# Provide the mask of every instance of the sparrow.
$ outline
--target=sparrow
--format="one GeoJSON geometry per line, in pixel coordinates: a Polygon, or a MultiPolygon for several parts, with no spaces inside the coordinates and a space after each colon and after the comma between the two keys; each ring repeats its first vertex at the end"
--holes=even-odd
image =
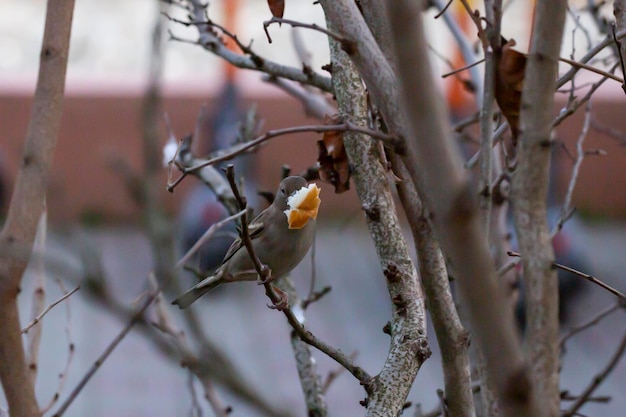
{"type": "MultiPolygon", "coordinates": [[[[300,263],[309,250],[314,240],[317,214],[320,202],[319,195],[320,189],[314,184],[307,185],[306,179],[299,176],[291,176],[282,180],[271,205],[250,222],[248,229],[255,252],[262,264],[269,266],[272,281],[285,276],[300,263]]],[[[206,278],[176,299],[171,303],[183,310],[203,295],[225,283],[243,281],[254,281],[260,279],[248,252],[240,237],[233,242],[219,267],[212,276],[206,278]]]]}

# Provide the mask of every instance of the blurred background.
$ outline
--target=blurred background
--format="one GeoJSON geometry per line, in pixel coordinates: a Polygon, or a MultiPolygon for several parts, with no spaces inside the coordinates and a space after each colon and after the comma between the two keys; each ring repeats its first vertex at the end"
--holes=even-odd
{"type": "MultiPolygon", "coordinates": [[[[46,248],[47,274],[73,285],[97,268],[121,303],[129,304],[146,288],[146,277],[156,261],[145,225],[145,212],[125,186],[126,169],[140,176],[146,167],[144,112],[151,64],[154,27],[161,20],[163,37],[158,81],[161,113],[167,113],[178,138],[193,132],[201,106],[207,104],[206,131],[198,152],[205,153],[228,145],[241,117],[253,105],[263,123],[261,131],[319,122],[306,116],[300,103],[262,80],[260,73],[236,71],[197,45],[169,40],[168,32],[194,42],[198,31],[166,20],[161,11],[185,20],[178,7],[166,7],[153,0],[78,0],[75,9],[62,124],[47,199],[50,233],[46,248]]],[[[391,312],[381,270],[354,189],[336,196],[330,186],[322,183],[322,198],[315,258],[317,287],[332,285],[333,291],[308,310],[308,324],[316,335],[348,353],[357,352],[357,362],[373,375],[382,367],[388,348],[388,337],[381,332],[391,312]]],[[[623,291],[626,264],[626,126],[624,94],[618,83],[608,81],[593,97],[593,126],[585,141],[586,150],[603,149],[608,155],[585,158],[572,201],[577,211],[557,240],[563,263],[584,269],[623,291]]],[[[204,298],[197,307],[211,338],[233,356],[243,374],[271,402],[303,415],[305,409],[289,342],[289,329],[281,316],[265,307],[267,300],[259,287],[237,284],[204,298]]],[[[192,402],[187,372],[172,361],[164,360],[145,338],[133,331],[84,390],[67,415],[165,416],[190,412],[192,402]]],[[[0,211],[4,215],[21,154],[37,73],[46,1],[3,0],[0,4],[0,211]]],[[[42,405],[53,395],[67,356],[66,326],[76,347],[65,396],[124,324],[80,291],[70,299],[71,313],[69,323],[63,306],[54,309],[45,320],[37,393],[42,405]]],[[[293,46],[292,28],[271,26],[272,45],[268,43],[261,23],[271,17],[266,2],[248,0],[210,1],[210,18],[224,24],[263,57],[298,68],[301,64],[293,46]]],[[[318,134],[301,134],[276,138],[240,164],[250,196],[257,191],[274,191],[285,163],[297,174],[316,163],[318,134]]],[[[166,192],[166,168],[155,179],[159,206],[175,225],[172,237],[180,247],[222,215],[212,197],[195,178],[188,178],[172,193],[166,192]]],[[[579,393],[607,361],[624,329],[622,311],[571,341],[563,362],[562,388],[579,393]]],[[[443,386],[436,340],[431,338],[433,357],[424,364],[408,399],[428,411],[437,406],[436,389],[443,386]]],[[[327,391],[330,412],[360,416],[364,393],[357,381],[344,371],[327,391]]],[[[446,26],[429,12],[427,20],[434,65],[440,74],[451,70],[441,54],[457,68],[464,65],[446,26]]],[[[614,301],[610,295],[583,281],[568,312],[563,328],[584,320],[614,301]]],[[[613,397],[611,404],[589,404],[581,411],[588,415],[618,416],[625,407],[626,364],[621,364],[598,392],[613,397]]],[[[519,51],[526,51],[531,18],[530,1],[507,2],[502,34],[517,41],[519,51]]],[[[557,148],[554,159],[551,202],[558,213],[574,162],[557,148]]],[[[440,83],[456,121],[475,112],[473,100],[452,77],[440,83]]],[[[326,37],[316,31],[299,30],[316,72],[329,61],[326,37]]],[[[285,18],[324,25],[322,9],[311,2],[287,1],[285,18]]],[[[562,55],[580,57],[588,50],[588,39],[569,17],[562,55]]],[[[583,109],[559,127],[556,138],[573,153],[583,120],[583,109]]],[[[301,293],[306,294],[312,277],[310,256],[292,273],[301,293]]],[[[29,315],[29,298],[34,272],[29,269],[21,302],[25,323],[29,315]]],[[[588,15],[580,15],[593,44],[603,38],[588,15]]],[[[236,415],[254,415],[254,411],[224,393],[236,415]]],[[[337,369],[334,363],[316,351],[320,374],[337,369]]],[[[471,25],[454,6],[450,12],[469,35],[473,36],[471,25]]],[[[62,294],[52,281],[48,285],[49,303],[62,294]]],[[[569,94],[558,94],[554,115],[564,107],[569,94]]],[[[156,129],[164,145],[168,132],[161,118],[156,129]]],[[[576,81],[581,85],[598,79],[583,73],[576,81]]],[[[252,199],[257,209],[263,209],[263,198],[252,199]]]]}

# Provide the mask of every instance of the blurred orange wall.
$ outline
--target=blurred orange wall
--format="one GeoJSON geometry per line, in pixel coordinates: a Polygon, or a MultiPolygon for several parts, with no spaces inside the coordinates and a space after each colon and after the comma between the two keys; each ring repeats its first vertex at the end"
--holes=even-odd
{"type": "MultiPolygon", "coordinates": [[[[138,221],[140,213],[123,186],[119,176],[107,167],[106,160],[112,156],[125,159],[138,173],[141,168],[141,96],[128,94],[94,96],[69,94],[66,98],[62,126],[54,162],[48,202],[51,218],[57,221],[73,221],[88,213],[101,215],[114,221],[138,221]]],[[[605,157],[588,157],[583,164],[575,195],[575,205],[585,211],[600,215],[626,217],[626,147],[617,140],[591,130],[585,144],[585,149],[602,148],[610,154],[605,157]]],[[[315,163],[317,151],[316,141],[322,136],[312,133],[277,137],[258,151],[258,175],[260,186],[273,191],[280,175],[280,168],[283,163],[290,164],[296,173],[315,163]]],[[[31,98],[22,94],[4,94],[0,93],[0,162],[10,183],[14,178],[21,152],[21,146],[29,115],[31,98]]],[[[248,103],[255,102],[260,114],[265,120],[264,130],[303,124],[317,124],[315,120],[306,118],[300,104],[285,96],[273,94],[245,98],[248,103]]],[[[207,99],[185,95],[168,94],[163,101],[163,110],[168,112],[175,131],[179,137],[192,131],[198,110],[207,99]]],[[[594,105],[595,120],[608,127],[626,132],[624,96],[615,94],[615,98],[596,99],[594,105]]],[[[353,190],[335,197],[330,186],[323,186],[324,211],[328,214],[341,210],[359,211],[358,201],[353,190]]],[[[164,169],[162,181],[163,189],[162,200],[167,211],[173,212],[194,179],[189,178],[172,194],[165,191],[166,177],[164,169]]],[[[582,111],[559,129],[559,135],[574,151],[583,116],[582,111]]],[[[572,164],[565,159],[560,170],[561,190],[566,184],[572,164]]],[[[164,140],[166,135],[165,127],[161,126],[164,140]]],[[[215,104],[208,101],[209,109],[215,104]]]]}

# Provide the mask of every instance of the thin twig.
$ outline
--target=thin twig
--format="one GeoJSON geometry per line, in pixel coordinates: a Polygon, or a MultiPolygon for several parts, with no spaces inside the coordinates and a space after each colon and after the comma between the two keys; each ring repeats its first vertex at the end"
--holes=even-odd
{"type": "Polygon", "coordinates": [[[314,239],[311,250],[311,277],[309,289],[308,294],[303,301],[302,304],[303,309],[305,308],[305,304],[308,306],[315,293],[316,273],[316,239],[314,239]]]}
{"type": "MultiPolygon", "coordinates": [[[[322,385],[322,393],[325,394],[327,393],[329,388],[336,379],[346,368],[340,366],[328,372],[328,373],[322,385]]],[[[358,351],[354,351],[350,356],[352,360],[356,359],[357,355],[358,355],[358,351]]]]}
{"type": "Polygon", "coordinates": [[[30,329],[40,322],[46,314],[56,306],[68,298],[80,289],[80,285],[75,288],[69,292],[65,294],[57,300],[46,307],[40,314],[21,330],[22,335],[23,334],[27,333],[30,329]]]}
{"type": "Polygon", "coordinates": [[[330,104],[324,95],[315,93],[298,87],[294,83],[278,77],[267,75],[263,77],[263,81],[275,85],[301,102],[303,104],[306,114],[317,118],[323,120],[326,115],[330,116],[338,112],[336,108],[330,104]]]}
{"type": "Polygon", "coordinates": [[[572,66],[587,70],[603,76],[614,80],[623,84],[625,80],[615,75],[600,69],[594,67],[590,65],[573,60],[567,58],[559,57],[559,61],[564,62],[572,66]]]}
{"type": "Polygon", "coordinates": [[[332,286],[326,286],[321,289],[322,290],[317,291],[313,291],[308,294],[307,298],[303,299],[302,302],[302,308],[304,309],[308,308],[308,306],[324,297],[326,295],[332,290],[332,286]]]}
{"type": "Polygon", "coordinates": [[[440,409],[442,417],[449,417],[448,409],[445,398],[443,389],[437,389],[436,393],[439,401],[440,409]]]}
{"type": "MultiPolygon", "coordinates": [[[[460,26],[457,19],[449,13],[443,14],[443,19],[446,25],[449,29],[457,44],[466,63],[477,61],[477,55],[473,43],[467,39],[466,35],[460,26]]],[[[473,88],[473,91],[482,91],[483,87],[483,78],[481,72],[474,68],[470,69],[471,82],[464,82],[464,84],[471,84],[473,88]]],[[[443,2],[443,0],[433,0],[432,2],[436,8],[443,10],[446,6],[443,2]]]]}
{"type": "MultiPolygon", "coordinates": [[[[34,321],[38,321],[37,317],[44,308],[46,300],[46,272],[44,256],[47,238],[47,226],[48,222],[47,209],[46,204],[44,199],[44,209],[40,217],[37,227],[37,231],[33,247],[34,248],[33,261],[36,278],[32,296],[31,315],[34,321]]],[[[26,362],[28,366],[30,380],[32,385],[35,386],[39,367],[38,362],[43,330],[42,326],[37,326],[26,336],[26,362]]]]}
{"type": "Polygon", "coordinates": [[[497,271],[497,275],[500,277],[504,276],[507,273],[518,265],[521,260],[521,258],[517,258],[500,267],[497,271]]]}
{"type": "Polygon", "coordinates": [[[300,27],[307,28],[318,31],[334,39],[342,45],[346,43],[353,43],[339,34],[322,27],[314,23],[313,24],[309,24],[288,19],[280,18],[276,17],[272,17],[271,19],[263,22],[263,27],[269,43],[272,43],[272,40],[267,30],[270,25],[276,23],[280,24],[284,23],[289,25],[293,27],[300,27]]]}
{"type": "Polygon", "coordinates": [[[575,335],[597,324],[603,319],[619,309],[624,307],[624,303],[619,301],[603,310],[598,313],[593,317],[586,321],[578,325],[573,327],[566,333],[562,336],[559,342],[559,346],[562,350],[564,348],[565,342],[575,335]]]}
{"type": "Polygon", "coordinates": [[[240,217],[245,214],[245,209],[235,214],[225,218],[211,225],[207,231],[200,237],[183,257],[177,262],[176,266],[177,268],[185,264],[197,251],[202,245],[206,242],[222,227],[227,223],[240,217]]]}
{"type": "MultiPolygon", "coordinates": [[[[509,126],[507,121],[505,120],[495,131],[493,134],[493,146],[496,146],[502,139],[504,134],[507,130],[509,126]]],[[[481,153],[482,155],[481,149],[478,149],[476,153],[465,163],[465,168],[469,170],[473,168],[480,159],[481,153]]]]}
{"type": "Polygon", "coordinates": [[[576,144],[577,156],[572,171],[563,205],[557,224],[556,231],[560,230],[566,219],[570,217],[573,212],[571,205],[574,190],[579,174],[580,168],[584,159],[585,155],[583,144],[589,130],[591,118],[591,101],[588,101],[586,107],[584,122],[576,144]]]}
{"type": "Polygon", "coordinates": [[[601,281],[593,276],[564,265],[558,263],[554,263],[554,266],[565,271],[576,274],[577,275],[588,280],[612,293],[623,301],[626,301],[626,295],[601,281]]]}
{"type": "Polygon", "coordinates": [[[459,73],[470,69],[486,61],[485,60],[484,58],[481,59],[473,63],[454,70],[450,72],[441,75],[441,78],[446,78],[450,76],[455,75],[459,73]]]}
{"type": "Polygon", "coordinates": [[[484,49],[486,49],[488,45],[488,41],[486,32],[484,28],[482,27],[481,18],[478,10],[472,10],[470,6],[466,0],[459,0],[475,25],[478,32],[478,36],[484,49]]]}
{"type": "Polygon", "coordinates": [[[197,394],[194,385],[194,375],[192,372],[188,372],[187,384],[191,399],[191,404],[190,417],[202,417],[202,409],[199,403],[197,394]]]}
{"type": "Polygon", "coordinates": [[[443,15],[447,10],[454,0],[449,0],[447,4],[434,16],[434,19],[437,19],[443,15]]]}
{"type": "MultiPolygon", "coordinates": [[[[581,277],[603,288],[618,297],[621,301],[626,301],[626,295],[614,288],[603,282],[597,278],[591,275],[561,264],[553,262],[553,267],[572,273],[581,277]]],[[[512,251],[507,252],[509,256],[518,257],[522,258],[522,254],[512,251]]]]}
{"type": "MultiPolygon", "coordinates": [[[[626,68],[623,55],[621,46],[621,42],[619,40],[616,35],[616,26],[614,22],[612,25],[612,33],[613,41],[615,42],[617,51],[617,55],[619,56],[620,65],[622,72],[623,76],[626,77],[626,68]]],[[[622,88],[626,94],[626,85],[622,79],[622,88]]]]}
{"type": "MultiPolygon", "coordinates": [[[[327,344],[316,337],[308,330],[304,326],[295,316],[290,308],[285,308],[281,310],[290,325],[303,341],[323,352],[344,367],[364,385],[372,378],[366,371],[355,364],[351,358],[339,350],[327,344]]],[[[270,272],[269,268],[262,263],[256,254],[250,238],[245,216],[242,216],[241,238],[260,277],[260,281],[264,283],[266,294],[275,305],[283,301],[279,295],[275,292],[270,282],[269,276],[270,272]]],[[[231,163],[226,170],[226,175],[232,188],[233,193],[240,205],[240,210],[245,210],[247,205],[245,199],[241,196],[235,179],[234,168],[231,163]]]]}
{"type": "Polygon", "coordinates": [[[615,368],[626,349],[626,333],[625,331],[619,346],[603,370],[592,379],[590,383],[578,399],[561,417],[569,417],[574,416],[577,412],[588,400],[593,393],[615,368]]]}
{"type": "MultiPolygon", "coordinates": [[[[554,128],[561,124],[564,120],[570,116],[581,106],[591,99],[592,96],[595,92],[608,78],[607,77],[603,77],[592,85],[584,96],[578,100],[576,100],[572,103],[564,110],[562,110],[558,116],[554,120],[552,126],[554,128]]],[[[614,71],[617,67],[618,64],[615,64],[610,71],[614,71]]]]}
{"type": "Polygon", "coordinates": [[[271,272],[267,265],[264,265],[256,255],[255,250],[250,237],[248,225],[247,212],[247,201],[241,194],[237,185],[233,165],[229,164],[225,170],[227,178],[232,189],[234,195],[239,205],[239,209],[245,213],[241,217],[241,226],[240,233],[242,241],[246,248],[257,272],[259,273],[260,281],[266,283],[271,279],[271,272]]]}
{"type": "Polygon", "coordinates": [[[53,417],[61,417],[76,398],[85,386],[110,355],[138,321],[142,320],[143,314],[156,298],[160,292],[157,290],[147,294],[143,304],[137,312],[133,315],[128,323],[125,327],[107,347],[70,394],[70,395],[60,407],[54,415],[53,417]]]}
{"type": "MultiPolygon", "coordinates": [[[[63,372],[59,374],[59,379],[57,388],[55,392],[47,405],[41,409],[41,415],[44,415],[55,405],[59,398],[67,381],[70,367],[74,357],[75,349],[75,345],[71,336],[71,312],[70,303],[69,301],[65,303],[66,309],[66,317],[65,332],[68,345],[68,355],[63,372]]],[[[64,294],[68,292],[60,279],[56,278],[56,281],[64,294]]]]}
{"type": "MultiPolygon", "coordinates": [[[[613,36],[610,35],[600,42],[593,48],[587,52],[588,53],[577,62],[580,64],[584,64],[588,62],[600,52],[605,48],[613,44],[614,42],[613,36]]],[[[581,68],[577,66],[570,69],[567,73],[562,76],[557,80],[556,89],[559,89],[573,78],[581,68]]],[[[620,39],[626,36],[626,29],[617,32],[614,38],[620,39]]]]}
{"type": "MultiPolygon", "coordinates": [[[[184,25],[197,27],[198,33],[198,40],[190,43],[198,44],[215,55],[240,68],[258,71],[268,74],[285,78],[305,84],[314,86],[324,91],[331,92],[332,88],[330,77],[326,77],[314,72],[282,65],[258,55],[252,50],[251,45],[244,45],[235,35],[206,17],[207,4],[196,0],[190,0],[189,4],[190,22],[178,22],[184,25]],[[213,28],[219,29],[223,35],[230,37],[245,54],[228,49],[219,35],[213,28]]],[[[172,39],[184,41],[184,39],[180,39],[171,34],[172,39]]]]}
{"type": "MultiPolygon", "coordinates": [[[[606,395],[602,396],[589,397],[586,402],[603,403],[607,403],[611,401],[612,397],[606,395]]],[[[561,400],[566,401],[575,401],[579,398],[578,396],[574,396],[569,393],[570,392],[566,390],[561,392],[561,397],[560,395],[561,400]]],[[[579,413],[576,414],[580,415],[579,413]]]]}
{"type": "Polygon", "coordinates": [[[475,112],[475,113],[468,117],[460,121],[452,126],[452,130],[456,132],[460,132],[464,130],[466,128],[475,124],[479,122],[479,117],[480,113],[479,112],[475,112]]]}
{"type": "Polygon", "coordinates": [[[626,146],[626,135],[623,131],[606,126],[594,119],[592,119],[591,124],[591,128],[596,131],[608,137],[617,141],[620,146],[626,146]]]}
{"type": "MultiPolygon", "coordinates": [[[[395,136],[376,131],[355,125],[348,121],[344,121],[346,122],[334,125],[313,125],[297,126],[273,130],[269,131],[257,138],[243,144],[236,145],[226,150],[219,156],[210,159],[197,165],[183,169],[183,173],[188,174],[207,166],[231,159],[243,153],[248,150],[257,146],[272,138],[283,135],[296,133],[311,132],[321,133],[326,132],[343,132],[350,131],[362,133],[370,136],[381,141],[385,144],[389,146],[397,152],[402,150],[402,144],[404,142],[395,136]]],[[[172,189],[181,181],[177,180],[175,184],[168,185],[168,189],[172,189]]]]}
{"type": "MultiPolygon", "coordinates": [[[[172,343],[179,354],[181,364],[189,370],[190,374],[197,378],[204,390],[204,396],[216,417],[227,417],[231,409],[230,405],[226,405],[215,390],[211,374],[201,371],[192,365],[200,360],[191,349],[184,332],[177,328],[171,317],[167,306],[163,299],[163,295],[159,294],[156,298],[154,311],[157,318],[156,322],[152,321],[152,325],[164,334],[170,337],[172,343]]],[[[151,287],[154,291],[159,287],[153,274],[149,279],[151,287]]],[[[192,397],[192,402],[197,402],[194,400],[195,394],[192,381],[190,382],[190,390],[192,397]]],[[[197,404],[200,411],[199,404],[197,404]]]]}

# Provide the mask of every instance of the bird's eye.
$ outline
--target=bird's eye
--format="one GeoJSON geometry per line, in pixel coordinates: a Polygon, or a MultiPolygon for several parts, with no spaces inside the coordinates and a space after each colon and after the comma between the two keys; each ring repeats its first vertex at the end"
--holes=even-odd
{"type": "Polygon", "coordinates": [[[281,187],[280,190],[281,193],[284,194],[286,193],[285,188],[283,187],[281,187]]]}

